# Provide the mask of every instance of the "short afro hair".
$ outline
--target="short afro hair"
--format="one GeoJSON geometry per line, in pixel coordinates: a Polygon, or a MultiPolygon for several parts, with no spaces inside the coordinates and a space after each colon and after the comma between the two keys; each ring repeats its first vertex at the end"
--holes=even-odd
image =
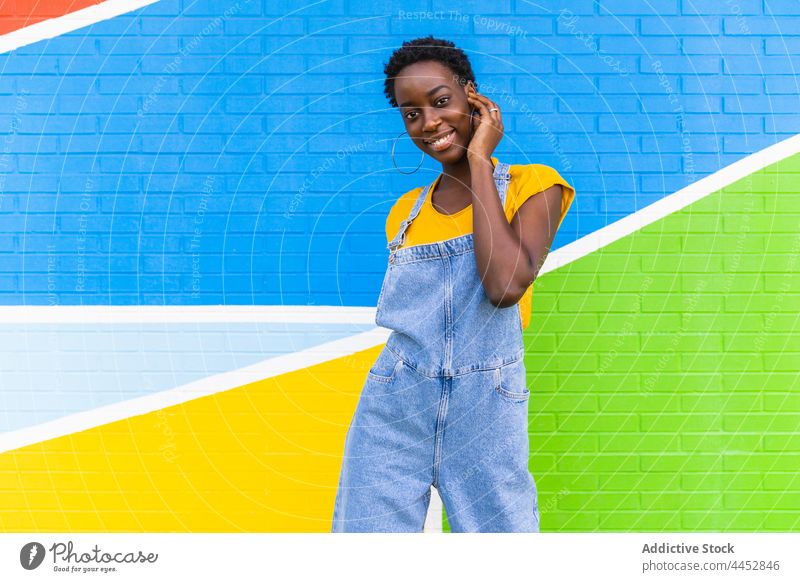
{"type": "Polygon", "coordinates": [[[384,92],[392,107],[399,107],[394,94],[395,80],[400,71],[407,66],[422,61],[436,61],[449,68],[458,77],[458,81],[461,86],[466,85],[467,81],[472,81],[477,86],[470,62],[465,52],[455,46],[453,42],[441,39],[436,39],[431,35],[404,42],[401,48],[394,51],[384,69],[385,77],[384,92]]]}

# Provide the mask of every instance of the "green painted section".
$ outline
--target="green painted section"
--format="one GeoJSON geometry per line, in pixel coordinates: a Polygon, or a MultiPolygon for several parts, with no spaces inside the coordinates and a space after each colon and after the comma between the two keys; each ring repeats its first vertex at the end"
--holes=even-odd
{"type": "Polygon", "coordinates": [[[800,531],[800,158],[799,154],[752,175],[599,251],[536,280],[531,323],[525,334],[530,401],[531,471],[537,481],[542,531],[590,532],[595,531],[800,531]]]}

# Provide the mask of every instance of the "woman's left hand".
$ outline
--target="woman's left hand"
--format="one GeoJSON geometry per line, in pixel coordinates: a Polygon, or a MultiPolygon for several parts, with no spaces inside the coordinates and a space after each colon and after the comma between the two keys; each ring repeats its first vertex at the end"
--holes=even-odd
{"type": "Polygon", "coordinates": [[[483,160],[489,160],[504,134],[504,130],[501,113],[497,104],[475,91],[474,86],[470,83],[467,89],[467,100],[481,115],[473,115],[473,135],[468,147],[467,153],[468,157],[483,160]]]}

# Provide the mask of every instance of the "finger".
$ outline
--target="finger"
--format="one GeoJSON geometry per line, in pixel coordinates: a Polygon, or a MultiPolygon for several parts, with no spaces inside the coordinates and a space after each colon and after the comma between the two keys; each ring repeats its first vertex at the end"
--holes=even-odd
{"type": "Polygon", "coordinates": [[[488,109],[485,103],[481,100],[472,95],[472,97],[468,96],[469,102],[480,111],[481,115],[488,115],[488,109]]]}
{"type": "Polygon", "coordinates": [[[474,108],[478,110],[482,119],[490,119],[490,114],[488,109],[485,104],[481,101],[474,98],[470,98],[469,102],[474,108]]]}
{"type": "Polygon", "coordinates": [[[499,116],[501,112],[499,106],[493,101],[487,98],[486,97],[487,109],[491,112],[499,116]],[[496,110],[494,111],[491,110],[496,110]]]}
{"type": "Polygon", "coordinates": [[[496,111],[489,111],[493,108],[491,101],[489,101],[489,106],[482,101],[476,99],[470,102],[480,110],[482,119],[489,121],[495,125],[502,125],[502,118],[499,109],[496,111]]]}
{"type": "Polygon", "coordinates": [[[486,97],[485,96],[478,93],[474,93],[473,92],[472,97],[485,104],[488,105],[490,104],[490,100],[486,97]]]}
{"type": "Polygon", "coordinates": [[[487,105],[492,104],[492,102],[489,98],[484,95],[474,91],[473,96],[475,97],[487,104],[487,105]]]}
{"type": "Polygon", "coordinates": [[[472,95],[482,103],[486,105],[487,112],[493,109],[496,109],[496,111],[491,111],[493,118],[500,119],[501,117],[499,108],[496,103],[492,101],[485,96],[477,93],[475,93],[472,95]]]}

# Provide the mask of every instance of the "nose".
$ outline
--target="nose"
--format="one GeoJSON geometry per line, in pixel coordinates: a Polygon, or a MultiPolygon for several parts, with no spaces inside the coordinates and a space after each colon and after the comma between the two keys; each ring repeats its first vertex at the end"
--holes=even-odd
{"type": "Polygon", "coordinates": [[[423,108],[423,120],[424,118],[423,131],[429,133],[435,131],[440,124],[441,120],[435,108],[423,108]]]}

